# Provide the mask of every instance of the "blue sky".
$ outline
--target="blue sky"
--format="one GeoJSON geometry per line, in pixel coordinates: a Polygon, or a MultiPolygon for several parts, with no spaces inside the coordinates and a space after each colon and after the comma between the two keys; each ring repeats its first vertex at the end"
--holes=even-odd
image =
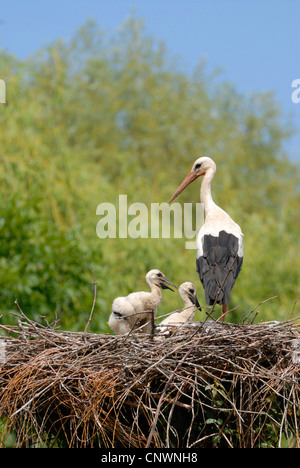
{"type": "MultiPolygon", "coordinates": [[[[300,104],[294,104],[291,99],[292,89],[291,84],[293,80],[300,79],[300,62],[299,55],[300,33],[300,0],[59,0],[0,0],[0,47],[23,59],[59,37],[68,39],[89,18],[95,18],[100,28],[111,34],[121,25],[134,7],[137,16],[143,18],[149,35],[164,42],[170,55],[177,55],[182,68],[190,72],[202,58],[206,58],[209,69],[222,68],[224,79],[230,80],[238,90],[246,94],[255,91],[273,90],[285,114],[291,116],[294,125],[300,133],[300,104]]],[[[296,136],[286,147],[291,157],[300,161],[300,136],[296,136]]]]}

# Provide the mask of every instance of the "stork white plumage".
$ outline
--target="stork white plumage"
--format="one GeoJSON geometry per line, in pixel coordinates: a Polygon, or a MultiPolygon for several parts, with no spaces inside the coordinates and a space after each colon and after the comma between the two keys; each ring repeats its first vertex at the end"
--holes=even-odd
{"type": "Polygon", "coordinates": [[[112,330],[119,334],[124,334],[139,329],[139,333],[151,333],[153,321],[155,317],[157,309],[162,299],[162,293],[161,289],[168,289],[173,290],[170,286],[177,287],[169,281],[161,271],[157,269],[153,269],[147,273],[146,280],[152,292],[141,291],[132,293],[125,297],[119,297],[114,300],[112,306],[112,312],[109,319],[108,324],[112,330]]]}
{"type": "Polygon", "coordinates": [[[175,327],[178,327],[188,322],[192,322],[194,318],[195,312],[200,306],[197,297],[196,289],[193,283],[189,282],[184,282],[179,286],[178,291],[184,303],[184,308],[168,315],[165,319],[161,321],[157,327],[157,332],[162,333],[167,333],[175,327]]]}
{"type": "Polygon", "coordinates": [[[180,185],[172,197],[169,202],[170,203],[192,182],[200,176],[204,176],[202,181],[200,193],[200,199],[204,206],[205,216],[205,222],[199,231],[197,238],[197,270],[201,281],[204,288],[206,301],[208,305],[212,305],[216,303],[222,304],[222,312],[224,321],[230,298],[231,291],[238,276],[241,270],[243,259],[243,235],[240,226],[234,222],[228,214],[214,203],[211,193],[211,183],[216,171],[216,165],[212,159],[208,157],[201,157],[195,161],[190,172],[180,185]]]}

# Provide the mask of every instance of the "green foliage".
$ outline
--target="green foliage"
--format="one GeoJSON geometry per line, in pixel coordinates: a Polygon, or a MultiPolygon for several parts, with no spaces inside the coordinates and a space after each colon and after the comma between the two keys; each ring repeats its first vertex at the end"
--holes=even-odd
{"type": "MultiPolygon", "coordinates": [[[[208,74],[204,63],[199,64],[192,76],[187,76],[176,61],[169,58],[164,46],[145,35],[143,21],[131,17],[111,39],[89,20],[68,43],[60,40],[22,62],[0,51],[3,77],[7,85],[7,104],[0,107],[0,230],[1,234],[0,255],[1,313],[3,323],[7,322],[16,298],[26,313],[46,316],[49,321],[57,314],[62,320],[62,327],[82,329],[88,318],[93,298],[93,267],[97,281],[97,300],[92,327],[95,331],[108,331],[106,323],[114,297],[145,287],[145,273],[152,268],[159,268],[177,284],[190,279],[198,286],[200,303],[205,300],[195,269],[195,251],[184,249],[185,239],[99,239],[96,235],[96,206],[102,202],[118,203],[118,194],[128,194],[128,204],[138,201],[148,205],[152,202],[166,202],[198,156],[206,154],[215,159],[218,169],[213,186],[215,200],[242,225],[245,236],[245,263],[232,295],[232,306],[241,305],[233,320],[249,312],[258,302],[278,294],[278,299],[266,304],[258,317],[264,319],[283,319],[287,317],[295,300],[300,294],[299,267],[300,194],[299,189],[299,167],[287,159],[282,146],[290,132],[271,93],[242,96],[215,73],[208,74]]],[[[160,311],[166,313],[182,305],[178,295],[166,292],[160,311]]],[[[193,185],[180,196],[181,203],[199,200],[197,187],[193,185]]]]}
{"type": "Polygon", "coordinates": [[[58,232],[54,223],[44,218],[40,218],[38,203],[35,199],[26,200],[15,195],[7,200],[1,211],[1,232],[0,258],[1,272],[0,281],[2,304],[7,304],[5,318],[6,324],[9,319],[6,312],[15,309],[14,300],[18,299],[24,312],[29,312],[30,316],[37,320],[40,315],[44,316],[49,323],[57,318],[75,329],[83,325],[92,302],[92,293],[89,285],[93,280],[90,263],[91,259],[91,250],[83,243],[79,227],[72,228],[65,232],[58,232]],[[78,311],[75,315],[73,311],[78,311]]]}
{"type": "MultiPolygon", "coordinates": [[[[225,384],[225,387],[216,380],[205,388],[206,394],[202,396],[202,403],[206,402],[205,398],[207,396],[209,404],[205,405],[205,411],[203,410],[204,404],[199,412],[202,417],[202,421],[195,424],[193,430],[197,439],[201,439],[202,443],[199,447],[214,448],[226,448],[247,447],[249,443],[247,431],[241,431],[240,423],[237,417],[232,417],[232,411],[228,409],[228,397],[232,392],[232,388],[228,391],[228,380],[225,384]]],[[[245,421],[249,420],[249,430],[252,434],[252,438],[253,448],[276,448],[279,446],[293,447],[295,443],[287,423],[282,427],[283,414],[282,399],[274,393],[271,397],[266,398],[264,408],[253,412],[252,416],[246,411],[244,417],[245,421]]],[[[241,398],[242,393],[236,395],[237,399],[241,398]]],[[[293,411],[291,406],[287,411],[292,413],[293,411]]]]}

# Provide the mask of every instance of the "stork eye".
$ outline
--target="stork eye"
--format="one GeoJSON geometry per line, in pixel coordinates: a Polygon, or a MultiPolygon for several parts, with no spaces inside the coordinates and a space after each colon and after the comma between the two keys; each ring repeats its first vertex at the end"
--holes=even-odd
{"type": "Polygon", "coordinates": [[[189,289],[189,293],[193,294],[194,292],[194,290],[193,289],[189,289]]]}
{"type": "Polygon", "coordinates": [[[160,273],[157,274],[158,277],[162,277],[162,274],[160,273]]]}
{"type": "Polygon", "coordinates": [[[195,168],[196,170],[200,168],[202,164],[203,163],[197,163],[195,166],[195,168]]]}

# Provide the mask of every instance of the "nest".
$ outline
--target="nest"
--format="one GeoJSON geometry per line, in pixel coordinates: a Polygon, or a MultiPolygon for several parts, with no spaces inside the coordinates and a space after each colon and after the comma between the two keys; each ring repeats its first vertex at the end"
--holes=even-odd
{"type": "Polygon", "coordinates": [[[159,448],[176,447],[182,448],[229,447],[300,446],[300,328],[295,322],[246,324],[211,327],[204,323],[182,328],[171,336],[158,338],[145,335],[116,336],[60,331],[53,325],[36,323],[22,315],[17,326],[0,326],[6,333],[0,340],[0,426],[1,446],[6,446],[8,439],[16,447],[44,446],[49,447],[159,448]]]}

